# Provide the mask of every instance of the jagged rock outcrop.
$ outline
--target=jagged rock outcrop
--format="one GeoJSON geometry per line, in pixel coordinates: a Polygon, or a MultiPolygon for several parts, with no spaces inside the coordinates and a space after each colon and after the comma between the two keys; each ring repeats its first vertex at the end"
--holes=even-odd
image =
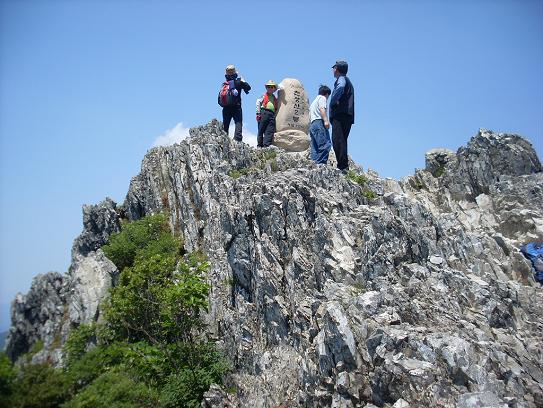
{"type": "Polygon", "coordinates": [[[351,181],[331,166],[316,166],[302,155],[273,148],[258,150],[230,140],[215,120],[208,125],[191,129],[191,138],[177,145],[152,149],[143,160],[141,173],[132,180],[123,208],[126,217],[133,220],[148,214],[168,210],[173,231],[183,235],[187,250],[203,249],[211,261],[209,334],[219,342],[234,367],[225,389],[213,386],[202,403],[204,407],[275,407],[279,406],[388,407],[468,407],[485,406],[534,407],[543,405],[543,291],[517,247],[528,240],[543,239],[543,172],[531,145],[520,137],[481,131],[454,155],[444,152],[427,156],[428,168],[401,180],[382,179],[368,170],[364,186],[351,181]],[[231,171],[250,167],[248,174],[238,177],[231,171]]]}
{"type": "Polygon", "coordinates": [[[69,272],[65,275],[54,272],[36,276],[27,295],[18,294],[12,303],[11,310],[12,325],[7,338],[6,347],[8,355],[12,360],[31,350],[32,346],[40,342],[44,344],[32,358],[33,362],[49,361],[55,364],[62,364],[62,356],[60,348],[66,340],[71,328],[83,323],[89,323],[97,320],[99,305],[116,279],[117,271],[115,266],[104,254],[100,248],[105,244],[112,233],[120,231],[120,219],[115,203],[108,198],[97,205],[84,205],[83,210],[83,219],[84,229],[80,236],[75,239],[72,249],[72,260],[69,272]]]}
{"type": "Polygon", "coordinates": [[[30,290],[26,295],[18,294],[12,302],[11,309],[11,316],[12,324],[7,338],[6,347],[7,355],[13,360],[30,350],[33,345],[38,353],[35,359],[46,358],[45,351],[51,349],[58,356],[59,352],[58,347],[62,344],[59,335],[63,324],[63,320],[66,313],[66,293],[65,276],[55,272],[37,275],[33,280],[30,290]]]}
{"type": "Polygon", "coordinates": [[[99,309],[99,304],[107,294],[109,289],[115,282],[118,272],[115,266],[104,254],[100,248],[107,243],[109,236],[115,232],[119,232],[121,227],[120,222],[122,210],[118,210],[114,201],[109,198],[97,205],[83,205],[83,221],[84,229],[81,235],[75,239],[72,249],[72,261],[69,271],[68,285],[70,292],[68,307],[70,325],[76,325],[97,320],[99,309]]]}
{"type": "Polygon", "coordinates": [[[106,244],[108,239],[111,234],[120,231],[120,217],[117,211],[116,203],[111,198],[106,198],[103,202],[98,205],[83,205],[83,232],[74,241],[72,249],[72,259],[81,258],[85,257],[90,253],[96,251],[106,244]]]}

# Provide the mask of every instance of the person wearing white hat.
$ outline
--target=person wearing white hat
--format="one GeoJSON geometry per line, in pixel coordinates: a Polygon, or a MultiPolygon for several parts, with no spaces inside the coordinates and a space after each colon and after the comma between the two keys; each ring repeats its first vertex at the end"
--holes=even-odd
{"type": "Polygon", "coordinates": [[[271,145],[273,141],[273,137],[276,129],[275,122],[275,117],[278,107],[278,100],[274,93],[278,87],[276,83],[272,79],[265,83],[266,93],[256,101],[256,119],[258,124],[257,147],[267,147],[271,145]]]}

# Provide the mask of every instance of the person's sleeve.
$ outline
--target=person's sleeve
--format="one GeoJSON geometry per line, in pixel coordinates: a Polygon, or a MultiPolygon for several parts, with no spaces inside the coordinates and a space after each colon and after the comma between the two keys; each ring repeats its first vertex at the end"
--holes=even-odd
{"type": "Polygon", "coordinates": [[[332,106],[336,104],[339,100],[342,95],[343,95],[346,83],[345,78],[344,76],[340,76],[338,79],[337,85],[334,89],[330,98],[330,106],[332,106]]]}
{"type": "Polygon", "coordinates": [[[261,105],[262,101],[262,97],[261,97],[257,99],[256,104],[256,113],[257,115],[260,114],[261,105]]]}
{"type": "Polygon", "coordinates": [[[327,109],[327,102],[325,97],[324,96],[320,96],[317,105],[319,114],[323,120],[324,121],[326,122],[328,120],[327,109]]]}
{"type": "Polygon", "coordinates": [[[242,89],[246,92],[244,93],[248,93],[251,89],[251,86],[246,82],[245,81],[241,81],[242,89]]]}
{"type": "Polygon", "coordinates": [[[327,106],[326,102],[326,98],[322,96],[320,96],[318,102],[318,109],[322,108],[326,110],[327,106]]]}

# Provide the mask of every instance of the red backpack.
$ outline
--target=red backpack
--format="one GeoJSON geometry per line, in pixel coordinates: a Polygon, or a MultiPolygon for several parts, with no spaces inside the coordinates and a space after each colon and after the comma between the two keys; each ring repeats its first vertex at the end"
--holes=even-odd
{"type": "Polygon", "coordinates": [[[237,101],[235,94],[238,93],[235,87],[230,87],[229,81],[224,81],[218,95],[218,104],[222,107],[228,107],[236,105],[237,101]],[[235,89],[235,93],[233,92],[235,89]]]}

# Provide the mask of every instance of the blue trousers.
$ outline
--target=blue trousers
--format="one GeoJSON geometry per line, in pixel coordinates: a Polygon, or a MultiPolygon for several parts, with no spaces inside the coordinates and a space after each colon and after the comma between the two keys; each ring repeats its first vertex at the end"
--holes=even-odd
{"type": "Polygon", "coordinates": [[[330,135],[328,129],[325,128],[323,120],[319,119],[312,122],[310,126],[311,150],[311,159],[318,164],[324,164],[328,161],[329,154],[331,147],[330,135]]]}

